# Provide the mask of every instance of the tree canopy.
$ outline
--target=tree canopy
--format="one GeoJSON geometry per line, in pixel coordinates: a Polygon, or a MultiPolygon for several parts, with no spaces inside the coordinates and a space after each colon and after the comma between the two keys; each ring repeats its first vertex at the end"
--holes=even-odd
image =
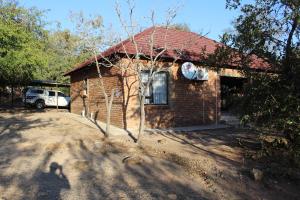
{"type": "Polygon", "coordinates": [[[256,0],[251,3],[245,3],[240,0],[227,0],[227,9],[239,9],[241,14],[234,20],[234,31],[222,35],[222,42],[227,45],[219,47],[213,54],[207,56],[207,62],[210,64],[214,63],[218,67],[232,59],[232,55],[241,57],[240,64],[245,75],[249,80],[244,89],[244,95],[240,101],[239,111],[242,115],[243,122],[248,122],[277,131],[284,134],[290,141],[293,154],[300,165],[300,0],[256,0]],[[270,68],[263,72],[257,73],[252,70],[250,65],[254,54],[270,64],[270,68]]]}
{"type": "Polygon", "coordinates": [[[91,56],[91,52],[90,52],[83,47],[80,42],[80,38],[76,35],[72,34],[69,30],[56,30],[56,31],[49,33],[45,45],[45,52],[47,52],[47,55],[45,59],[47,63],[44,67],[40,68],[38,72],[36,73],[35,77],[39,79],[50,80],[54,80],[60,82],[66,82],[69,77],[63,77],[63,75],[67,70],[71,69],[75,65],[80,62],[91,56]]]}
{"type": "Polygon", "coordinates": [[[13,3],[5,1],[0,1],[0,70],[1,82],[10,85],[18,85],[31,79],[33,74],[39,66],[45,66],[43,46],[42,42],[44,39],[45,34],[40,20],[41,13],[34,9],[28,10],[18,7],[17,3],[13,3]]]}
{"type": "Polygon", "coordinates": [[[37,79],[52,80],[64,82],[67,81],[67,77],[63,77],[63,73],[74,66],[77,63],[82,61],[91,55],[79,42],[79,37],[67,30],[60,30],[60,29],[53,31],[46,30],[45,25],[48,23],[44,21],[44,11],[41,11],[34,8],[29,8],[29,9],[19,6],[18,1],[14,1],[0,0],[0,84],[13,86],[26,85],[26,83],[33,79],[37,79]]]}

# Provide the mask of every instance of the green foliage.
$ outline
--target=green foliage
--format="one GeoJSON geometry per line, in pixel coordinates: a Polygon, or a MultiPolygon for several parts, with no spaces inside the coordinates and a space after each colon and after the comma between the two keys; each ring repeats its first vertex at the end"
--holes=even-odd
{"type": "Polygon", "coordinates": [[[279,79],[277,75],[260,74],[256,74],[252,76],[252,81],[245,85],[245,93],[242,99],[241,103],[243,118],[244,122],[251,122],[256,124],[260,126],[265,126],[270,128],[270,129],[282,131],[289,139],[294,140],[300,136],[300,98],[292,94],[288,85],[279,79]]]}
{"type": "Polygon", "coordinates": [[[34,8],[27,9],[19,6],[17,1],[12,1],[0,0],[0,85],[11,85],[15,86],[24,85],[33,79],[54,80],[61,82],[66,82],[68,77],[63,77],[63,74],[77,63],[82,61],[92,55],[86,49],[79,44],[80,38],[66,30],[59,30],[52,32],[47,31],[45,28],[45,23],[43,19],[43,12],[34,8]]]}
{"type": "Polygon", "coordinates": [[[40,24],[37,24],[41,15],[33,10],[30,11],[23,8],[17,7],[17,4],[0,0],[0,79],[2,84],[11,85],[20,85],[31,80],[33,76],[32,76],[39,66],[45,65],[43,47],[42,41],[44,37],[44,32],[40,28],[40,24]]]}
{"type": "Polygon", "coordinates": [[[79,37],[73,34],[67,30],[58,30],[54,32],[49,33],[45,48],[47,55],[45,59],[47,60],[47,65],[39,69],[40,71],[36,73],[35,77],[39,79],[48,80],[54,80],[60,82],[67,82],[69,78],[62,75],[67,71],[72,68],[78,63],[83,61],[87,58],[91,56],[91,53],[87,51],[79,45],[78,46],[79,41],[79,37]]]}
{"type": "Polygon", "coordinates": [[[213,54],[206,56],[207,63],[214,66],[218,69],[227,65],[238,65],[242,67],[244,75],[249,79],[244,89],[244,96],[239,100],[240,110],[242,116],[242,121],[251,123],[268,130],[273,133],[283,134],[289,141],[290,148],[295,162],[300,164],[300,62],[300,0],[256,0],[251,3],[246,3],[240,0],[226,0],[228,9],[239,9],[241,13],[236,19],[234,24],[235,28],[234,32],[224,34],[222,40],[227,46],[219,46],[213,54]],[[255,72],[251,67],[251,63],[256,56],[269,63],[270,68],[263,72],[255,72]]]}

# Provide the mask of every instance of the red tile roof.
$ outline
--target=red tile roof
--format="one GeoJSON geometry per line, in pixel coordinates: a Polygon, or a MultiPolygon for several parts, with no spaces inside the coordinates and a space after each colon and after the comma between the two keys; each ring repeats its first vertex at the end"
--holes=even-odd
{"type": "MultiPolygon", "coordinates": [[[[178,52],[183,52],[184,54],[180,56],[180,60],[195,62],[201,61],[201,56],[204,49],[206,54],[212,54],[218,46],[222,46],[223,44],[210,39],[200,35],[196,33],[174,29],[174,28],[155,27],[151,27],[139,33],[134,36],[136,42],[138,47],[138,52],[148,56],[150,55],[150,39],[153,34],[153,45],[154,49],[157,49],[166,47],[166,50],[162,56],[162,57],[167,58],[173,58],[178,57],[178,52]]],[[[131,40],[127,39],[112,47],[108,49],[98,56],[100,60],[102,56],[106,57],[112,55],[116,53],[126,53],[130,55],[136,55],[136,49],[134,44],[131,40]]],[[[265,69],[270,66],[261,59],[257,58],[255,55],[251,65],[252,68],[257,69],[265,69]]],[[[90,59],[84,62],[79,64],[69,71],[64,74],[67,75],[77,70],[85,67],[94,62],[94,58],[90,58],[90,59]]]]}

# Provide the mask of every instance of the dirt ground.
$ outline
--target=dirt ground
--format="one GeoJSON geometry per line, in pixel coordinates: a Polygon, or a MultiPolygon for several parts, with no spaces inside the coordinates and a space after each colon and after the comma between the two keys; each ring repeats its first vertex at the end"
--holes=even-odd
{"type": "Polygon", "coordinates": [[[141,145],[135,145],[127,135],[105,139],[100,131],[92,127],[74,120],[74,115],[67,112],[58,112],[54,110],[45,112],[37,112],[17,110],[10,112],[0,111],[0,200],[29,199],[139,199],[256,199],[300,199],[299,182],[265,177],[263,181],[254,181],[250,171],[256,165],[244,159],[244,150],[240,145],[256,148],[256,135],[243,130],[227,129],[187,133],[161,132],[149,132],[142,139],[141,145]]]}

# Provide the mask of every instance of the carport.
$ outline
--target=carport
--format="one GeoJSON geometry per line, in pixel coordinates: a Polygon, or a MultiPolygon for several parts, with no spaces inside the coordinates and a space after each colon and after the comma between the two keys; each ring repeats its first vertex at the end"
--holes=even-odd
{"type": "MultiPolygon", "coordinates": [[[[27,83],[27,87],[34,87],[47,88],[51,90],[56,90],[57,92],[60,88],[61,89],[65,92],[68,92],[69,95],[70,91],[70,84],[68,83],[62,83],[56,82],[52,80],[32,80],[28,85],[27,83]]],[[[57,102],[56,109],[58,109],[58,100],[55,102],[57,102]]],[[[55,97],[58,98],[58,96],[55,97]]]]}
{"type": "Polygon", "coordinates": [[[58,89],[59,88],[68,88],[68,89],[70,88],[70,84],[66,83],[59,83],[52,80],[34,80],[30,82],[27,86],[33,86],[38,87],[38,86],[42,88],[48,87],[52,89],[54,88],[58,89]]]}

